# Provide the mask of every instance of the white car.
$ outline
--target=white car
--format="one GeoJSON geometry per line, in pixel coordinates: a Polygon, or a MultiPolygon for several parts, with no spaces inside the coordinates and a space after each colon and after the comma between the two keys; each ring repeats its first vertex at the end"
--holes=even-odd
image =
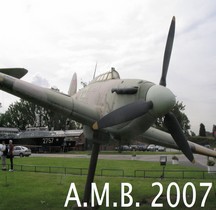
{"type": "Polygon", "coordinates": [[[161,152],[166,151],[166,148],[162,146],[159,146],[157,150],[161,152]]]}
{"type": "Polygon", "coordinates": [[[147,151],[156,151],[156,146],[152,144],[151,144],[147,147],[147,151]]]}
{"type": "Polygon", "coordinates": [[[21,157],[26,156],[30,156],[31,154],[31,150],[26,147],[22,146],[14,146],[14,148],[13,155],[16,156],[20,156],[21,157]]]}
{"type": "Polygon", "coordinates": [[[3,146],[4,145],[0,144],[0,157],[2,155],[2,151],[1,151],[3,146]]]}

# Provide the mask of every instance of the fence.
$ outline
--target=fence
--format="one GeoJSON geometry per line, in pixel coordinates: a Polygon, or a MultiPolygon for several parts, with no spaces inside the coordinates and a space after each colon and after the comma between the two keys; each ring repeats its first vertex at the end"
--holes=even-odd
{"type": "Polygon", "coordinates": [[[215,178],[216,180],[216,172],[212,173],[208,173],[207,171],[189,170],[164,170],[164,172],[163,172],[159,170],[135,170],[134,173],[134,177],[152,178],[159,178],[157,177],[163,178],[167,178],[171,179],[175,178],[184,179],[202,179],[215,178]]]}
{"type": "MultiPolygon", "coordinates": [[[[180,179],[216,179],[216,171],[211,173],[208,173],[208,171],[192,170],[165,170],[165,168],[162,169],[164,170],[135,170],[130,174],[126,174],[124,170],[122,169],[113,169],[103,168],[101,169],[97,169],[96,174],[94,175],[99,176],[122,177],[146,178],[164,178],[171,179],[175,178],[180,179]]],[[[14,170],[17,171],[35,172],[48,173],[52,173],[74,175],[87,175],[88,172],[88,168],[83,168],[61,167],[50,166],[32,165],[16,165],[18,164],[14,165],[14,170]]],[[[7,165],[8,170],[9,169],[9,165],[7,165]]]]}

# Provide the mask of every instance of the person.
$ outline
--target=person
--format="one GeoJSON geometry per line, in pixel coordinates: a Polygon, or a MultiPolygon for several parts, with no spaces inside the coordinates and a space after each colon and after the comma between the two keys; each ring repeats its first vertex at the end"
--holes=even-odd
{"type": "Polygon", "coordinates": [[[13,171],[13,154],[14,148],[13,141],[11,140],[9,140],[9,149],[8,147],[9,152],[10,164],[10,170],[8,171],[13,171]]]}
{"type": "Polygon", "coordinates": [[[2,141],[2,146],[1,150],[2,154],[1,156],[2,160],[2,170],[6,170],[6,160],[7,152],[7,148],[5,144],[5,141],[2,141]]]}

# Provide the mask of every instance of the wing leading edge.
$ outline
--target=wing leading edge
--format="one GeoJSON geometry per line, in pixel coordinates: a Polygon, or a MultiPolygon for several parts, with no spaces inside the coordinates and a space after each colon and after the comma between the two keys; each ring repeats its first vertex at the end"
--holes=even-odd
{"type": "Polygon", "coordinates": [[[93,107],[88,106],[88,105],[78,101],[72,97],[52,90],[47,88],[40,87],[19,79],[0,73],[0,89],[7,92],[37,104],[45,107],[52,110],[57,111],[83,124],[91,126],[99,117],[96,111],[93,107]]]}
{"type": "MultiPolygon", "coordinates": [[[[142,135],[144,138],[146,142],[163,146],[176,149],[179,149],[177,145],[170,134],[162,131],[155,128],[151,127],[142,135]]],[[[216,151],[209,149],[203,146],[197,144],[190,141],[188,141],[188,143],[190,147],[192,152],[194,153],[203,155],[216,158],[216,151]]]]}

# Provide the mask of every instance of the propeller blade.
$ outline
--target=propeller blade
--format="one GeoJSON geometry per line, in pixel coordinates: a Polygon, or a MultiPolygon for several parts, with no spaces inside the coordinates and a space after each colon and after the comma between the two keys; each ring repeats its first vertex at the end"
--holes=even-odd
{"type": "Polygon", "coordinates": [[[119,124],[132,120],[145,114],[153,107],[153,103],[150,101],[147,102],[143,100],[140,100],[133,103],[126,105],[115,110],[111,112],[103,117],[98,121],[93,124],[92,128],[95,130],[113,126],[119,124]]]}
{"type": "Polygon", "coordinates": [[[176,143],[180,149],[191,162],[195,162],[193,154],[182,130],[178,121],[175,116],[172,112],[169,112],[169,113],[165,115],[165,117],[164,121],[165,125],[172,136],[176,143]]]}
{"type": "Polygon", "coordinates": [[[173,17],[171,23],[168,35],[165,49],[164,56],[163,60],[162,73],[161,77],[160,82],[159,84],[163,86],[166,86],[166,78],[169,64],[172,50],[173,43],[174,39],[175,29],[175,17],[173,17]]]}

